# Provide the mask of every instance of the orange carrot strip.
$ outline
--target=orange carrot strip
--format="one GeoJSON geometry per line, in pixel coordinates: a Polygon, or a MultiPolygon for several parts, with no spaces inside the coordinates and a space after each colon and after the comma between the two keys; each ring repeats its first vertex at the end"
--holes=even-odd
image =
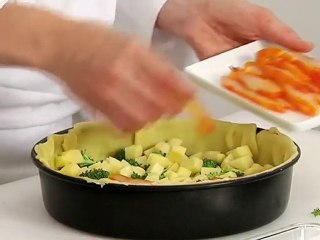
{"type": "Polygon", "coordinates": [[[272,80],[281,85],[288,85],[292,86],[296,88],[304,88],[309,84],[307,83],[301,82],[297,77],[290,72],[286,70],[270,65],[260,65],[260,69],[262,70],[264,76],[265,76],[272,80]]]}
{"type": "Polygon", "coordinates": [[[120,175],[114,175],[110,177],[110,179],[120,182],[126,183],[141,184],[150,184],[150,181],[145,180],[141,179],[135,179],[127,177],[120,175]]]}
{"type": "Polygon", "coordinates": [[[291,104],[295,106],[297,110],[306,115],[310,116],[314,116],[318,114],[319,112],[319,107],[317,101],[317,100],[313,94],[307,94],[300,92],[292,87],[290,86],[286,86],[285,88],[286,94],[286,98],[291,104]]]}
{"type": "Polygon", "coordinates": [[[230,78],[234,79],[240,82],[243,86],[249,90],[253,91],[266,97],[273,98],[278,98],[282,97],[284,92],[283,91],[280,86],[271,80],[269,79],[264,78],[260,76],[254,75],[249,74],[239,71],[230,75],[230,78]]]}
{"type": "Polygon", "coordinates": [[[192,101],[188,104],[186,109],[198,122],[198,129],[201,134],[208,134],[212,132],[215,128],[215,124],[214,122],[204,108],[198,101],[194,100],[195,101],[192,101]]]}
{"type": "Polygon", "coordinates": [[[257,93],[250,91],[246,89],[238,82],[228,77],[224,77],[222,80],[222,85],[227,89],[261,106],[272,111],[283,113],[286,112],[286,106],[280,102],[275,101],[257,94],[257,93]]]}

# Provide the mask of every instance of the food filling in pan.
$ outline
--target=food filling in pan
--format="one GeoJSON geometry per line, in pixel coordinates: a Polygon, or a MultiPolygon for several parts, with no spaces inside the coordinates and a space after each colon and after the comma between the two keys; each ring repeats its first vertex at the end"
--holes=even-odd
{"type": "Polygon", "coordinates": [[[212,133],[204,135],[198,131],[198,121],[186,119],[175,119],[173,120],[163,120],[150,127],[141,130],[131,135],[115,135],[105,124],[91,123],[80,123],[64,134],[55,134],[48,137],[47,141],[36,146],[37,158],[45,165],[51,169],[65,175],[83,179],[89,182],[104,183],[116,182],[120,183],[156,185],[191,184],[214,181],[233,180],[270,170],[294,158],[298,153],[296,145],[290,138],[282,134],[276,129],[262,130],[258,134],[256,124],[238,124],[219,121],[215,120],[216,129],[212,133]]]}

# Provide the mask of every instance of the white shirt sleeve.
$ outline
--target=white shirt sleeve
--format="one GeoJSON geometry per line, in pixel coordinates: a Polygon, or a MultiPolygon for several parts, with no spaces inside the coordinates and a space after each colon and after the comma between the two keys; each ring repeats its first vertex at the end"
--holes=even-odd
{"type": "Polygon", "coordinates": [[[7,0],[0,0],[0,9],[9,1],[7,0]]]}
{"type": "Polygon", "coordinates": [[[150,43],[153,35],[156,20],[160,11],[166,0],[117,0],[116,15],[114,25],[114,27],[118,29],[127,33],[135,35],[150,43]]]}

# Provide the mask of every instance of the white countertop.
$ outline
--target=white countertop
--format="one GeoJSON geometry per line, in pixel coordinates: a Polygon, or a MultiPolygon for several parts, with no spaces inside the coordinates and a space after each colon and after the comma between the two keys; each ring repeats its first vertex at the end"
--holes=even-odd
{"type": "MultiPolygon", "coordinates": [[[[57,222],[48,215],[43,205],[38,175],[37,176],[25,179],[0,186],[0,240],[75,240],[105,240],[110,238],[95,236],[69,228],[57,222]]],[[[295,166],[290,201],[286,212],[279,218],[273,222],[265,226],[255,230],[218,239],[238,240],[251,237],[280,228],[296,223],[320,223],[320,217],[316,218],[310,213],[313,209],[320,206],[320,157],[317,151],[320,146],[320,131],[309,131],[308,132],[292,133],[288,133],[300,147],[302,151],[302,155],[300,160],[295,166]]],[[[273,124],[271,124],[248,112],[239,112],[223,119],[235,122],[255,122],[261,127],[269,127],[273,124]]]]}

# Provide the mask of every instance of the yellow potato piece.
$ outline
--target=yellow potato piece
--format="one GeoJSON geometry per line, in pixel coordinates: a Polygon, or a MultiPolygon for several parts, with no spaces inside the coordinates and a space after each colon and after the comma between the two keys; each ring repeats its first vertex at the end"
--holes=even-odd
{"type": "Polygon", "coordinates": [[[60,171],[61,173],[66,175],[76,177],[74,176],[79,176],[81,174],[81,170],[79,166],[77,165],[79,164],[72,163],[65,165],[60,171]]]}
{"type": "Polygon", "coordinates": [[[193,173],[197,173],[201,171],[201,168],[203,164],[203,160],[199,158],[195,157],[186,158],[181,162],[180,166],[188,169],[193,173]]]}
{"type": "Polygon", "coordinates": [[[240,157],[236,159],[230,161],[230,163],[229,163],[231,167],[238,169],[242,171],[243,171],[249,168],[254,164],[253,160],[251,156],[242,156],[244,157],[240,157]]]}
{"type": "Polygon", "coordinates": [[[145,150],[146,149],[150,148],[160,142],[164,142],[174,138],[182,139],[184,148],[187,148],[187,154],[190,155],[207,151],[215,151],[226,152],[236,147],[241,146],[241,143],[249,146],[253,154],[255,153],[257,148],[256,137],[256,124],[237,124],[215,120],[216,129],[212,133],[204,135],[199,133],[197,129],[197,124],[194,120],[188,119],[173,119],[171,120],[161,120],[148,127],[136,132],[135,135],[135,144],[141,144],[145,150]],[[227,145],[226,136],[231,131],[236,133],[237,140],[227,145]]]}
{"type": "Polygon", "coordinates": [[[246,175],[250,175],[254,174],[259,173],[265,170],[263,166],[260,165],[255,163],[256,164],[254,164],[249,168],[244,171],[245,176],[246,175]]]}

